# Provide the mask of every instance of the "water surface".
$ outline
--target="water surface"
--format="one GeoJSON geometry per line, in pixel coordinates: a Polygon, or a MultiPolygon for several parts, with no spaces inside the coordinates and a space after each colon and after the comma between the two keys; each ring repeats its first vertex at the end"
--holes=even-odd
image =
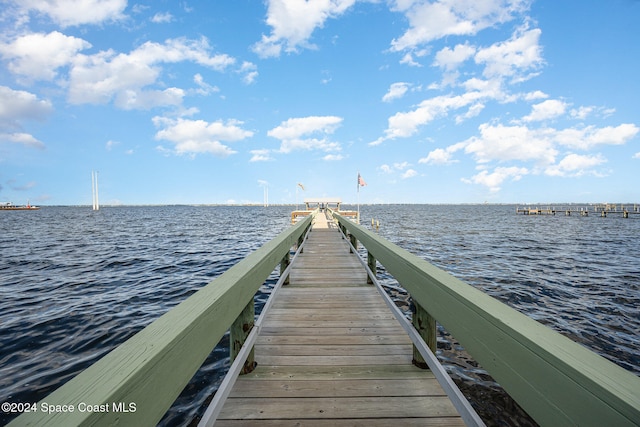
{"type": "MultiPolygon", "coordinates": [[[[291,206],[259,207],[159,206],[155,207],[106,207],[95,213],[86,207],[44,207],[38,211],[0,212],[0,386],[0,401],[31,402],[41,399],[273,237],[288,227],[291,206]]],[[[640,218],[516,216],[514,206],[361,205],[362,224],[370,228],[370,218],[381,222],[379,233],[393,242],[640,376],[640,218]]],[[[439,329],[438,356],[489,425],[528,425],[531,421],[502,393],[496,383],[463,350],[445,330],[439,329]]],[[[162,422],[166,425],[187,425],[200,415],[228,367],[228,337],[224,337],[162,422]]],[[[381,270],[381,277],[400,306],[409,302],[407,293],[381,270]]],[[[256,297],[259,311],[277,277],[273,274],[256,297]]],[[[0,425],[11,419],[5,414],[0,414],[0,425]]]]}

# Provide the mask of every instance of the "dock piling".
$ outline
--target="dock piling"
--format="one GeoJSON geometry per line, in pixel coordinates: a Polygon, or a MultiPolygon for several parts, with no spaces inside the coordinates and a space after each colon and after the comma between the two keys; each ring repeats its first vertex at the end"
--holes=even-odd
{"type": "MultiPolygon", "coordinates": [[[[370,270],[372,275],[375,277],[376,276],[377,262],[375,258],[370,251],[367,251],[367,265],[370,270]]],[[[369,284],[373,284],[373,281],[371,277],[367,277],[367,283],[369,284]]]]}
{"type": "MultiPolygon", "coordinates": [[[[416,301],[412,300],[411,309],[412,307],[412,323],[417,332],[418,332],[430,349],[432,353],[436,354],[437,344],[437,335],[436,320],[416,301]]],[[[422,369],[429,369],[428,365],[415,345],[413,345],[413,358],[412,363],[416,366],[422,369]]]]}
{"type": "MultiPolygon", "coordinates": [[[[283,275],[285,271],[290,264],[290,252],[287,252],[283,258],[280,264],[280,275],[283,275]]],[[[289,283],[289,279],[288,275],[287,275],[284,280],[283,285],[288,285],[289,283]]]]}
{"type": "MultiPolygon", "coordinates": [[[[254,325],[255,311],[254,299],[252,299],[245,307],[236,320],[235,320],[230,329],[230,357],[232,363],[239,353],[254,325]]],[[[249,354],[240,373],[241,375],[249,373],[255,369],[256,363],[254,357],[254,350],[252,349],[249,354]]]]}

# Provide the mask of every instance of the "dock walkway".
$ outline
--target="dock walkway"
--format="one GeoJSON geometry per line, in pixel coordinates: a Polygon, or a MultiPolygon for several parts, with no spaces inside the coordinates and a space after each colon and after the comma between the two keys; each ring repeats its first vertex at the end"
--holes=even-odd
{"type": "Polygon", "coordinates": [[[254,371],[238,378],[217,419],[216,426],[295,426],[299,425],[328,426],[358,425],[371,427],[392,425],[423,426],[463,426],[464,422],[430,370],[419,369],[412,364],[412,343],[373,285],[368,285],[366,271],[332,221],[319,213],[302,252],[292,264],[290,283],[279,291],[264,323],[255,346],[255,359],[258,364],[254,371]]]}

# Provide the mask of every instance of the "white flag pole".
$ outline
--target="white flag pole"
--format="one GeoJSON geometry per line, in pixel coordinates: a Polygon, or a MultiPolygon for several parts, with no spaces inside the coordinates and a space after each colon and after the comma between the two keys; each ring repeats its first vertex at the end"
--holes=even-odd
{"type": "Polygon", "coordinates": [[[357,189],[357,224],[360,224],[360,208],[359,197],[360,179],[360,175],[358,172],[357,189]]]}

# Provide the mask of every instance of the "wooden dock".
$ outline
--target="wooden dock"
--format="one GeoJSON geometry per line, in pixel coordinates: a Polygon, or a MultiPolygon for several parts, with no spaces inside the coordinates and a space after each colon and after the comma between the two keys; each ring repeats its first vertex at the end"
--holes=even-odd
{"type": "Polygon", "coordinates": [[[348,425],[377,426],[395,425],[422,426],[462,426],[464,422],[431,371],[412,365],[412,343],[374,286],[368,284],[366,271],[341,235],[337,227],[323,215],[319,213],[302,252],[293,263],[290,275],[290,283],[279,291],[262,327],[255,346],[256,370],[238,378],[217,419],[216,426],[344,426],[348,425]]]}
{"type": "Polygon", "coordinates": [[[585,217],[591,214],[602,217],[619,215],[623,218],[629,218],[630,213],[632,215],[640,214],[640,205],[636,204],[631,205],[617,204],[599,204],[595,205],[582,207],[576,206],[554,207],[556,206],[536,207],[516,207],[516,214],[531,215],[550,215],[555,216],[556,214],[570,216],[574,214],[585,217]]]}

